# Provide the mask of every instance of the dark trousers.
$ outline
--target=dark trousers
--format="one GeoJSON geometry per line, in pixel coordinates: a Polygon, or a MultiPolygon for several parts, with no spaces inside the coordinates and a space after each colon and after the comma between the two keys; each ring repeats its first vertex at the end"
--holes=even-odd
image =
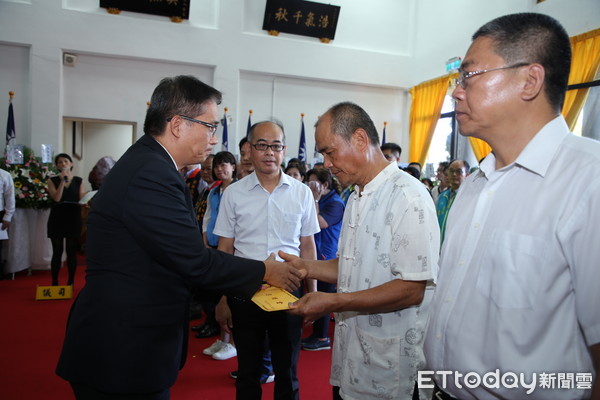
{"type": "MultiPolygon", "coordinates": [[[[332,399],[335,400],[343,400],[339,393],[340,391],[340,387],[334,386],[332,388],[332,399]]],[[[413,393],[412,400],[420,400],[417,384],[415,381],[414,393],[413,391],[413,393]]],[[[434,400],[435,400],[435,396],[434,395],[434,400]]]]}
{"type": "Polygon", "coordinates": [[[52,237],[51,240],[53,252],[51,262],[52,286],[58,286],[58,277],[62,262],[62,256],[64,248],[63,244],[66,240],[67,265],[68,269],[68,278],[67,285],[73,284],[75,275],[77,260],[77,255],[78,239],[74,238],[62,238],[52,237]]]}
{"type": "Polygon", "coordinates": [[[275,375],[274,394],[274,400],[295,400],[299,398],[299,385],[297,377],[297,365],[300,349],[300,343],[302,328],[302,317],[289,315],[284,311],[266,312],[249,300],[239,300],[229,297],[228,303],[231,310],[234,329],[233,333],[237,349],[238,367],[238,376],[236,382],[236,400],[261,400],[262,390],[260,380],[264,350],[265,338],[268,334],[273,370],[275,375]]]}
{"type": "Polygon", "coordinates": [[[161,391],[149,393],[141,393],[119,394],[107,393],[99,391],[96,389],[86,385],[71,382],[71,386],[75,395],[76,400],[170,400],[170,389],[166,389],[161,391]]]}

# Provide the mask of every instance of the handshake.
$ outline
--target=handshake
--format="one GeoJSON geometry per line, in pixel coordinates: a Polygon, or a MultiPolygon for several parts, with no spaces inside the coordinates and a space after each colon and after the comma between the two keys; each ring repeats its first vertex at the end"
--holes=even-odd
{"type": "Polygon", "coordinates": [[[280,251],[279,255],[285,262],[276,261],[274,252],[264,261],[265,265],[265,273],[264,280],[273,286],[279,287],[291,292],[297,289],[301,285],[303,280],[307,277],[308,272],[304,264],[303,260],[293,255],[280,251]]]}

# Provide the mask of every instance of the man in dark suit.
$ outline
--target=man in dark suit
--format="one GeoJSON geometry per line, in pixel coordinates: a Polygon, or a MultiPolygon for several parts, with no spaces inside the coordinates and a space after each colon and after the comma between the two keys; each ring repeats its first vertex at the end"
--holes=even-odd
{"type": "Polygon", "coordinates": [[[166,399],[186,356],[190,296],[193,288],[231,295],[249,297],[260,288],[263,279],[272,284],[292,290],[300,284],[300,273],[269,258],[266,262],[248,260],[205,248],[199,232],[188,189],[178,172],[184,165],[201,163],[210,153],[217,140],[215,136],[221,93],[193,77],[180,76],[163,79],[153,93],[144,126],[145,135],[126,152],[112,169],[95,199],[88,220],[86,284],[72,307],[62,351],[56,373],[70,382],[77,399],[166,399]]]}

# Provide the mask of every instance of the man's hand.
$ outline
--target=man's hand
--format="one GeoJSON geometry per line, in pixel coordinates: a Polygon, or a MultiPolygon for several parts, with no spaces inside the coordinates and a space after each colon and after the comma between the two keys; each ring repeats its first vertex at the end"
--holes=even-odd
{"type": "Polygon", "coordinates": [[[216,307],[215,312],[215,319],[220,324],[221,330],[227,332],[228,334],[232,334],[231,330],[233,327],[231,311],[227,303],[226,297],[222,296],[219,302],[216,307]]]}
{"type": "Polygon", "coordinates": [[[6,230],[8,229],[10,225],[10,221],[3,220],[2,223],[1,228],[2,230],[6,230]]]}
{"type": "Polygon", "coordinates": [[[308,184],[309,188],[310,188],[312,193],[315,200],[318,201],[321,199],[323,192],[323,187],[319,181],[309,181],[308,184]]]}
{"type": "Polygon", "coordinates": [[[307,262],[297,256],[281,251],[278,252],[279,257],[283,259],[286,263],[292,266],[296,269],[302,272],[304,277],[310,277],[308,267],[309,267],[307,262]]]}
{"type": "Polygon", "coordinates": [[[302,316],[306,324],[311,324],[316,320],[334,311],[337,305],[337,300],[338,294],[336,293],[312,292],[307,294],[295,302],[290,304],[291,309],[287,312],[291,314],[302,316]]]}
{"type": "Polygon", "coordinates": [[[264,280],[273,286],[279,287],[287,290],[291,292],[297,289],[300,285],[306,274],[306,271],[301,271],[286,263],[279,262],[275,260],[275,256],[273,253],[264,261],[265,265],[265,273],[264,280]]]}

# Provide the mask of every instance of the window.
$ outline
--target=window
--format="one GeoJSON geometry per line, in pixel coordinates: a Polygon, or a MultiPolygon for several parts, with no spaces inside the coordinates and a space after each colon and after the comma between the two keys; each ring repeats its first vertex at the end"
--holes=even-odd
{"type": "Polygon", "coordinates": [[[446,95],[442,108],[440,118],[436,126],[429,149],[424,170],[424,177],[435,179],[435,172],[440,162],[444,161],[448,161],[456,157],[457,140],[458,141],[454,108],[454,103],[450,95],[446,95]]]}

